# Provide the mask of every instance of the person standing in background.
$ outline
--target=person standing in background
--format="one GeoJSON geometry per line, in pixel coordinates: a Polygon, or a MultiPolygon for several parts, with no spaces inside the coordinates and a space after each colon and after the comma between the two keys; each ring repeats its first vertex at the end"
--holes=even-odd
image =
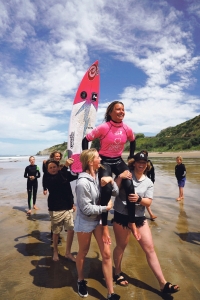
{"type": "Polygon", "coordinates": [[[30,165],[25,168],[24,177],[27,178],[27,184],[28,202],[28,208],[27,215],[31,215],[31,198],[33,193],[33,208],[37,210],[38,208],[36,205],[36,200],[38,187],[38,183],[37,178],[40,178],[40,173],[39,168],[36,164],[35,166],[35,158],[34,156],[30,156],[29,159],[30,165]]]}
{"type": "Polygon", "coordinates": [[[46,161],[46,166],[48,174],[45,177],[45,185],[49,191],[48,200],[48,204],[49,212],[51,219],[51,226],[53,233],[53,244],[54,248],[53,261],[59,261],[58,247],[57,249],[60,233],[64,227],[65,231],[68,231],[67,236],[65,258],[66,258],[74,262],[77,260],[71,253],[71,248],[73,240],[74,234],[73,209],[74,199],[71,187],[70,182],[77,179],[78,175],[73,175],[68,171],[68,167],[73,163],[73,159],[69,158],[66,162],[62,169],[60,171],[59,161],[53,160],[51,159],[46,161]]]}
{"type": "MultiPolygon", "coordinates": [[[[47,193],[47,188],[45,183],[46,181],[47,174],[48,174],[46,166],[46,159],[45,161],[44,159],[42,168],[43,172],[42,184],[43,188],[43,194],[46,195],[47,193]]],[[[62,154],[60,151],[55,151],[50,154],[49,159],[54,159],[52,160],[58,161],[59,166],[60,166],[60,162],[62,158],[63,155],[62,154]]],[[[58,242],[58,246],[62,246],[62,243],[60,235],[59,234],[58,242]]],[[[53,243],[53,233],[51,229],[51,243],[53,243]]]]}
{"type": "MultiPolygon", "coordinates": [[[[148,158],[147,165],[147,174],[146,174],[148,178],[150,178],[154,185],[155,179],[155,171],[152,161],[149,159],[148,158]]],[[[150,206],[147,206],[146,208],[149,214],[151,220],[153,220],[157,218],[157,216],[153,214],[153,213],[150,206]]],[[[148,151],[146,150],[142,150],[142,152],[148,156],[148,151]]]]}
{"type": "Polygon", "coordinates": [[[182,162],[183,160],[181,156],[177,156],[176,159],[177,165],[176,163],[175,170],[175,175],[178,183],[179,191],[179,197],[175,199],[178,201],[180,201],[184,199],[184,195],[183,190],[185,185],[186,179],[186,168],[184,164],[182,162]]]}

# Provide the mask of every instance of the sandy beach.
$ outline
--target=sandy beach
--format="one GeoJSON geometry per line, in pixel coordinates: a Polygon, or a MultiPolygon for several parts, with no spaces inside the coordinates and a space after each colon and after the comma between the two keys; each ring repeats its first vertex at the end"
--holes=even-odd
{"type": "MultiPolygon", "coordinates": [[[[115,292],[121,295],[122,300],[132,299],[137,300],[177,299],[182,300],[200,300],[200,225],[199,210],[200,202],[199,198],[200,190],[200,151],[189,152],[151,153],[149,155],[155,165],[156,177],[152,210],[159,217],[154,221],[148,220],[153,236],[156,251],[166,279],[174,284],[179,284],[181,289],[179,293],[165,296],[159,290],[159,286],[155,277],[147,264],[145,256],[136,240],[132,237],[124,255],[123,264],[123,271],[129,283],[128,287],[124,287],[114,284],[115,292]],[[178,195],[178,188],[174,174],[175,158],[178,154],[182,156],[187,169],[187,180],[185,188],[185,199],[179,203],[175,200],[178,195]]],[[[42,194],[42,182],[40,177],[37,203],[39,210],[33,212],[29,218],[26,214],[27,205],[26,180],[23,176],[24,169],[28,164],[28,160],[20,158],[16,161],[0,162],[0,179],[1,183],[0,196],[0,213],[1,235],[0,251],[1,255],[0,264],[0,299],[5,300],[41,300],[67,300],[76,300],[81,299],[77,293],[77,274],[75,264],[64,258],[66,234],[62,233],[62,244],[59,248],[60,258],[59,262],[52,262],[52,247],[50,241],[50,223],[47,208],[47,197],[42,194]]],[[[92,239],[91,247],[86,259],[85,270],[85,277],[88,282],[88,300],[105,299],[106,289],[101,267],[101,258],[96,242],[92,239]]],[[[111,223],[109,221],[109,227],[112,239],[112,249],[115,247],[115,242],[111,223]]],[[[77,253],[78,249],[76,234],[71,252],[77,253]]],[[[36,162],[41,168],[43,157],[36,157],[36,162]]],[[[109,219],[111,221],[113,211],[110,212],[109,219]]]]}

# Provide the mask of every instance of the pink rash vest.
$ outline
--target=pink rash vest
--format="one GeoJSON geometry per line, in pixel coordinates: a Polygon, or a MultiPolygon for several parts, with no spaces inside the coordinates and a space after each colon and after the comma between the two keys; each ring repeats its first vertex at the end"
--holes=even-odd
{"type": "Polygon", "coordinates": [[[122,122],[120,123],[116,123],[111,120],[102,124],[93,129],[90,133],[86,135],[86,139],[89,141],[93,141],[94,139],[99,138],[100,140],[100,148],[99,153],[100,155],[108,157],[113,158],[121,156],[124,149],[124,146],[128,139],[130,142],[135,140],[135,137],[133,132],[131,128],[126,125],[122,122]]]}

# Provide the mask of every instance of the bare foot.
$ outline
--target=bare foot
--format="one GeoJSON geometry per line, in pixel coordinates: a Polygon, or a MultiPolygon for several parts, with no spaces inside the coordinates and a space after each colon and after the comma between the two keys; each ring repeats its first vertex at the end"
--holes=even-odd
{"type": "Polygon", "coordinates": [[[102,226],[102,231],[103,229],[102,236],[103,242],[106,244],[111,244],[111,240],[108,227],[106,224],[106,226],[102,226]]]}
{"type": "Polygon", "coordinates": [[[128,223],[128,228],[129,228],[136,239],[136,240],[140,240],[141,238],[141,236],[135,224],[136,223],[128,223]]]}
{"type": "Polygon", "coordinates": [[[27,213],[27,215],[31,215],[31,210],[28,210],[27,213]]]}
{"type": "Polygon", "coordinates": [[[40,209],[38,207],[34,205],[33,208],[36,210],[40,209]]]}
{"type": "Polygon", "coordinates": [[[59,259],[58,254],[59,253],[54,251],[53,255],[53,259],[54,261],[58,261],[59,259]]]}
{"type": "Polygon", "coordinates": [[[179,197],[180,198],[176,198],[177,201],[181,201],[183,199],[179,197]]]}
{"type": "Polygon", "coordinates": [[[74,262],[76,262],[76,257],[71,254],[72,253],[67,253],[66,255],[65,253],[65,258],[66,258],[71,261],[74,262]]]}
{"type": "Polygon", "coordinates": [[[157,218],[157,216],[153,215],[150,216],[151,220],[153,220],[157,218]]]}

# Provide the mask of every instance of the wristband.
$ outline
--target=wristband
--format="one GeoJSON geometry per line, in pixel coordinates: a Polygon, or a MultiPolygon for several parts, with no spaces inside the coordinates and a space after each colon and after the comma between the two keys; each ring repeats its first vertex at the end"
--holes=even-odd
{"type": "Polygon", "coordinates": [[[140,196],[139,196],[137,201],[136,202],[136,203],[140,203],[142,201],[142,197],[140,196]]]}

